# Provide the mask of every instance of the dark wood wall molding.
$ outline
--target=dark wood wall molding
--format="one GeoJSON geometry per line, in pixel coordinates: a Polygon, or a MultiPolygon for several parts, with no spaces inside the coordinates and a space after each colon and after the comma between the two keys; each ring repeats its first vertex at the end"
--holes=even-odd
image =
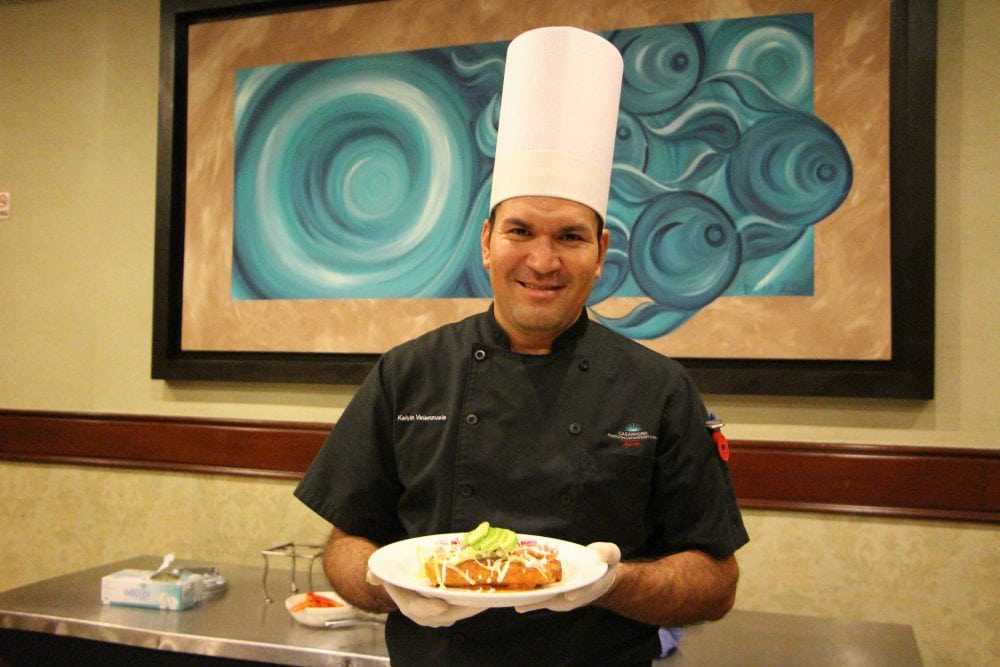
{"type": "MultiPolygon", "coordinates": [[[[980,449],[732,440],[730,464],[735,488],[743,508],[1000,523],[1000,449],[980,449]]],[[[332,424],[250,421],[155,416],[0,410],[0,460],[102,466],[297,479],[309,464],[332,424]]]]}

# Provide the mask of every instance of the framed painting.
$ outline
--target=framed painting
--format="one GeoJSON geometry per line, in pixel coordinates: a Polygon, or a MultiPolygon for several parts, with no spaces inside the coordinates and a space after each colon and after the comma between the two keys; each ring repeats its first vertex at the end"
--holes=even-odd
{"type": "Polygon", "coordinates": [[[506,43],[522,31],[544,25],[574,25],[605,35],[624,54],[625,70],[607,225],[612,239],[604,271],[587,306],[592,319],[684,363],[704,393],[932,398],[934,356],[934,123],[936,7],[932,0],[777,0],[768,3],[716,2],[607,3],[591,0],[486,2],[391,0],[368,2],[163,1],[152,376],[165,379],[359,384],[382,352],[416,335],[487,308],[492,294],[479,257],[478,238],[487,209],[506,43]]]}

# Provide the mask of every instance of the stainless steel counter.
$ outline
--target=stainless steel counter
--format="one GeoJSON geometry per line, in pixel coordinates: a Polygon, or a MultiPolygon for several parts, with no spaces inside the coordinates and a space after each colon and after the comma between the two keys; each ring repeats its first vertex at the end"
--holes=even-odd
{"type": "MultiPolygon", "coordinates": [[[[388,665],[383,626],[370,625],[336,629],[318,629],[301,625],[292,618],[284,606],[284,600],[290,593],[288,571],[271,568],[268,579],[268,590],[275,601],[269,604],[265,602],[262,587],[263,564],[259,567],[220,563],[177,562],[178,566],[215,565],[227,580],[227,589],[216,597],[208,598],[191,609],[176,611],[102,605],[100,601],[101,576],[126,568],[155,569],[162,559],[157,556],[143,556],[39,582],[0,593],[0,628],[54,634],[124,645],[193,654],[290,665],[388,665]]],[[[314,573],[316,587],[326,579],[322,574],[314,573]]]]}
{"type": "MultiPolygon", "coordinates": [[[[293,620],[282,604],[288,593],[289,572],[271,569],[267,588],[276,601],[266,604],[261,587],[263,568],[212,562],[228,580],[228,589],[218,597],[209,598],[190,610],[172,611],[100,605],[100,577],[123,568],[153,569],[161,562],[159,556],[142,556],[0,592],[0,630],[39,632],[39,640],[55,635],[125,646],[288,665],[387,665],[388,661],[382,626],[323,629],[306,627],[293,620]]],[[[912,628],[904,625],[834,620],[783,614],[734,610],[723,621],[686,628],[676,654],[656,662],[657,667],[738,665],[744,667],[784,665],[839,666],[848,664],[859,667],[922,665],[912,628]]],[[[317,589],[324,577],[315,572],[317,589]]],[[[206,565],[181,561],[180,565],[206,565]]]]}
{"type": "Polygon", "coordinates": [[[676,654],[653,663],[658,667],[717,667],[721,666],[760,667],[808,666],[817,667],[917,667],[923,664],[911,626],[898,624],[840,620],[776,613],[733,610],[721,621],[685,628],[676,654]]]}

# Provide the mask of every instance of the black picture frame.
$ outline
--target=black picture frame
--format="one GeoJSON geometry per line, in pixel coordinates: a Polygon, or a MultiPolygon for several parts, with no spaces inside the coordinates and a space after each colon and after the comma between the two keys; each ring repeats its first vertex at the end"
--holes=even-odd
{"type": "MultiPolygon", "coordinates": [[[[892,0],[890,36],[890,193],[892,358],[885,361],[840,361],[679,358],[704,393],[928,399],[934,396],[935,126],[937,0],[892,0]]],[[[181,346],[181,326],[185,209],[186,108],[188,28],[199,22],[372,1],[224,0],[162,0],[153,312],[151,377],[171,381],[227,381],[359,384],[378,358],[378,354],[282,353],[183,350],[181,346]]]]}

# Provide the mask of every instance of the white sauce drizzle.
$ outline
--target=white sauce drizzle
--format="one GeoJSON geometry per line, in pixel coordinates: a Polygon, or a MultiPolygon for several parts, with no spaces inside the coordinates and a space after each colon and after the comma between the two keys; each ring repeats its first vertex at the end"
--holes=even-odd
{"type": "Polygon", "coordinates": [[[558,551],[554,547],[533,542],[522,542],[510,551],[500,549],[488,554],[477,553],[475,549],[463,546],[455,540],[438,544],[431,547],[418,547],[418,556],[423,561],[430,560],[434,565],[439,585],[445,587],[447,572],[456,572],[469,587],[478,584],[501,585],[505,580],[512,563],[517,562],[529,569],[539,570],[548,577],[547,567],[550,561],[558,557],[558,551]],[[467,572],[459,567],[462,562],[475,560],[487,573],[485,580],[478,581],[467,572]]]}

